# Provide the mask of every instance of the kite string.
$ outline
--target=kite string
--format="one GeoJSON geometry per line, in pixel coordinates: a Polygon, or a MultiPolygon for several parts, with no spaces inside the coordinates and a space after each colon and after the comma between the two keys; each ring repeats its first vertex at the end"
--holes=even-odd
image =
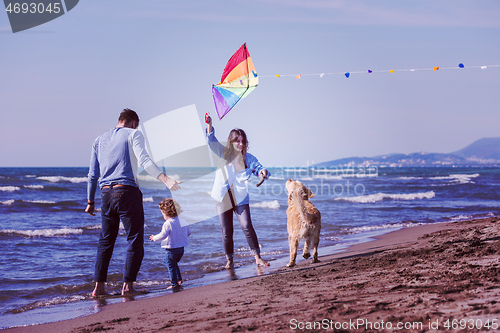
{"type": "Polygon", "coordinates": [[[459,66],[447,67],[438,67],[438,66],[430,68],[414,68],[402,69],[380,70],[366,70],[362,71],[340,72],[320,73],[298,74],[287,74],[265,75],[259,75],[260,78],[279,77],[294,77],[298,79],[303,76],[318,76],[322,77],[325,75],[341,75],[360,74],[383,73],[405,72],[424,71],[451,70],[449,69],[478,69],[476,68],[485,69],[495,67],[500,67],[500,65],[474,66],[468,66],[466,67],[461,64],[459,66]]]}

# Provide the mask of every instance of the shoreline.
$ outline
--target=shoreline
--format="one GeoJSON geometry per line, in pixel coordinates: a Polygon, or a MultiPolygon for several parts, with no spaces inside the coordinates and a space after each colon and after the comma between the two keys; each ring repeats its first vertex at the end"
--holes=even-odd
{"type": "MultiPolygon", "coordinates": [[[[3,320],[0,327],[0,331],[12,328],[47,324],[60,321],[69,320],[98,313],[103,307],[122,302],[122,296],[114,296],[96,300],[88,298],[64,303],[60,303],[50,306],[42,306],[24,312],[13,314],[5,314],[0,316],[3,320]]],[[[271,266],[264,268],[256,269],[254,265],[242,265],[231,271],[222,268],[218,271],[214,271],[203,276],[192,280],[186,280],[184,287],[189,289],[231,281],[256,277],[262,275],[274,274],[279,270],[286,266],[289,260],[289,255],[287,251],[285,254],[281,254],[276,258],[269,258],[271,266]]],[[[341,243],[318,248],[320,252],[326,256],[340,253],[354,246],[376,240],[376,237],[408,227],[400,225],[392,228],[388,227],[366,231],[349,235],[341,243]]],[[[157,290],[153,290],[141,295],[134,296],[134,300],[165,296],[173,292],[164,288],[157,290]]],[[[302,261],[307,261],[299,254],[297,257],[297,265],[302,261]]],[[[137,289],[141,289],[139,285],[137,289]]]]}
{"type": "Polygon", "coordinates": [[[107,305],[94,314],[46,324],[9,328],[4,332],[85,332],[103,330],[120,332],[165,330],[192,331],[212,330],[225,332],[250,330],[271,331],[306,328],[329,318],[337,323],[358,320],[377,322],[417,322],[429,329],[436,323],[442,330],[447,319],[472,319],[500,323],[500,284],[496,277],[500,272],[500,217],[491,217],[472,220],[436,223],[400,229],[376,236],[374,241],[355,244],[340,252],[320,256],[321,263],[312,264],[310,260],[302,260],[293,268],[277,267],[269,274],[186,288],[180,292],[135,299],[132,303],[121,297],[119,303],[107,305]]]}

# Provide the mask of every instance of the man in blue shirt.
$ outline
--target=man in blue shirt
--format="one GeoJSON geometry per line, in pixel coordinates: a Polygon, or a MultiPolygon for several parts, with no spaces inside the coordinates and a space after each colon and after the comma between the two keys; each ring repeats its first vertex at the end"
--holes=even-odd
{"type": "Polygon", "coordinates": [[[95,266],[94,280],[96,284],[91,297],[97,297],[106,294],[105,285],[109,265],[121,220],[127,234],[128,245],[123,277],[122,295],[130,295],[137,292],[132,288],[140,268],[144,254],[144,214],[142,196],[137,180],[138,164],[152,176],[165,184],[169,189],[174,191],[179,189],[179,182],[165,175],[150,158],[145,148],[145,140],[143,134],[138,130],[139,118],[135,111],[125,108],[121,113],[116,127],[105,132],[98,137],[93,144],[88,178],[87,199],[87,206],[85,211],[94,216],[94,199],[98,185],[101,190],[101,200],[102,230],[100,235],[95,266]]]}

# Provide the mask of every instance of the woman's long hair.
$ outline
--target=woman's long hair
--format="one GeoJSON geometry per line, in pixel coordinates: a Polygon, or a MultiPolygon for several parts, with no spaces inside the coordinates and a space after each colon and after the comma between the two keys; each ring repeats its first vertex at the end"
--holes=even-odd
{"type": "MultiPolygon", "coordinates": [[[[229,133],[227,143],[225,147],[223,152],[223,156],[227,164],[235,159],[237,152],[234,148],[233,144],[241,135],[243,140],[243,148],[241,153],[245,158],[247,152],[249,143],[245,132],[241,129],[234,129],[229,133]]],[[[246,159],[244,158],[245,166],[245,168],[247,167],[246,163],[246,159]]]]}

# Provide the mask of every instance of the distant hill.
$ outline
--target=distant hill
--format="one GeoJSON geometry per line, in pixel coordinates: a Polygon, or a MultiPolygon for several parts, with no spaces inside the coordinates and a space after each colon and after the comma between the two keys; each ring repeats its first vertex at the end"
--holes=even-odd
{"type": "Polygon", "coordinates": [[[443,153],[427,153],[423,152],[408,154],[393,154],[370,157],[353,157],[334,160],[317,164],[315,165],[328,167],[339,166],[389,166],[393,167],[400,166],[450,166],[454,165],[461,166],[480,166],[491,165],[500,166],[500,138],[484,138],[478,140],[464,148],[458,151],[449,154],[443,153]]]}
{"type": "Polygon", "coordinates": [[[466,147],[452,154],[460,156],[467,158],[471,158],[500,160],[500,138],[483,138],[478,140],[466,147]]]}

